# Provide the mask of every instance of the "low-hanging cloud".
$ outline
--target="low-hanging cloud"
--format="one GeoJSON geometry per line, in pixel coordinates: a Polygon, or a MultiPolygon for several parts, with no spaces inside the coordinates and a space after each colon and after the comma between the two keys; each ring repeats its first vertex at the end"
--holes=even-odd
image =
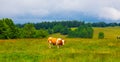
{"type": "Polygon", "coordinates": [[[26,15],[41,16],[45,16],[56,13],[64,14],[66,12],[72,12],[70,11],[76,12],[80,12],[86,15],[93,16],[97,16],[98,18],[112,20],[120,20],[120,3],[119,5],[120,1],[118,0],[0,0],[0,18],[3,17],[11,17],[22,16],[26,15]]]}

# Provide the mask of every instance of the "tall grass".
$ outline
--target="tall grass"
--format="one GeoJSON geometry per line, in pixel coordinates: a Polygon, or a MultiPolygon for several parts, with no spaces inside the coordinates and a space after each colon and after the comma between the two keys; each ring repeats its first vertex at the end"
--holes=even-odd
{"type": "Polygon", "coordinates": [[[114,40],[104,39],[97,40],[91,39],[83,39],[75,38],[77,39],[73,38],[66,38],[65,41],[66,39],[66,44],[59,49],[58,50],[56,46],[52,46],[51,50],[50,48],[49,50],[48,45],[46,39],[18,39],[14,41],[16,42],[10,42],[15,40],[9,40],[6,42],[1,42],[0,47],[0,61],[3,62],[44,62],[42,61],[49,62],[118,62],[120,61],[119,57],[120,59],[120,40],[118,40],[112,39],[114,40]]]}
{"type": "Polygon", "coordinates": [[[119,37],[120,35],[120,27],[105,27],[103,28],[94,28],[94,38],[98,38],[98,34],[99,32],[103,32],[105,34],[105,38],[110,39],[116,39],[118,35],[119,37]]]}

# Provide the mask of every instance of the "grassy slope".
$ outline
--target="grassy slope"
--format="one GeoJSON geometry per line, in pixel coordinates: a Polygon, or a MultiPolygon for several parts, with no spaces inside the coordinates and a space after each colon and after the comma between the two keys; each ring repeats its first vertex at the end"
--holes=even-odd
{"type": "Polygon", "coordinates": [[[98,36],[99,31],[100,32],[104,32],[105,36],[105,38],[112,39],[116,39],[118,35],[119,37],[120,35],[120,27],[106,27],[104,28],[94,28],[94,32],[95,30],[94,34],[94,38],[97,38],[98,36]]]}
{"type": "Polygon", "coordinates": [[[120,29],[117,27],[113,28],[109,27],[110,28],[94,28],[95,30],[95,35],[93,39],[89,39],[71,38],[64,38],[66,37],[59,34],[55,34],[50,36],[59,37],[61,37],[65,39],[66,40],[66,44],[59,49],[57,49],[54,45],[52,49],[50,49],[48,47],[47,38],[43,39],[20,39],[4,40],[0,40],[0,62],[44,62],[42,61],[47,62],[119,62],[120,60],[120,40],[116,39],[115,39],[117,35],[120,35],[120,29]],[[105,39],[97,39],[97,33],[100,31],[104,31],[105,35],[105,39]],[[112,35],[114,36],[111,36],[112,35]]]}

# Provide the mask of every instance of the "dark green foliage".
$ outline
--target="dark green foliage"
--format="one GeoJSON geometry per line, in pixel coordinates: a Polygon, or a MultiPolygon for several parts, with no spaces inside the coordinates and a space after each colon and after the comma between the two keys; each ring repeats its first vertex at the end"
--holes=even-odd
{"type": "Polygon", "coordinates": [[[65,27],[61,29],[60,33],[63,35],[67,35],[69,33],[70,29],[66,27],[65,27]]]}
{"type": "Polygon", "coordinates": [[[53,27],[53,32],[56,33],[61,33],[63,35],[67,35],[70,30],[69,29],[69,28],[65,26],[65,27],[62,25],[60,24],[53,27]]]}
{"type": "Polygon", "coordinates": [[[44,38],[48,36],[48,31],[44,29],[39,29],[41,30],[36,30],[35,34],[32,36],[35,38],[44,38]]]}
{"type": "Polygon", "coordinates": [[[50,29],[49,27],[48,32],[49,34],[53,34],[53,29],[50,29]]]}
{"type": "Polygon", "coordinates": [[[18,38],[25,38],[25,36],[23,28],[18,28],[18,33],[16,34],[18,38]]]}
{"type": "Polygon", "coordinates": [[[62,29],[65,27],[60,24],[59,25],[55,25],[53,28],[54,33],[56,33],[61,32],[61,28],[62,29]]]}
{"type": "Polygon", "coordinates": [[[25,24],[24,28],[23,26],[24,37],[26,38],[30,38],[34,37],[34,35],[36,31],[36,30],[33,24],[29,23],[27,24],[25,24]]]}
{"type": "Polygon", "coordinates": [[[78,27],[78,28],[73,31],[71,30],[68,35],[68,37],[73,37],[86,38],[92,38],[93,36],[93,30],[90,24],[85,24],[78,27]]]}
{"type": "Polygon", "coordinates": [[[93,23],[92,26],[97,27],[106,27],[108,25],[104,22],[99,22],[97,23],[93,23]]]}
{"type": "Polygon", "coordinates": [[[116,26],[120,26],[118,23],[109,23],[109,25],[113,27],[116,26]]]}
{"type": "Polygon", "coordinates": [[[103,32],[99,32],[98,37],[99,39],[103,39],[104,37],[104,33],[103,32]]]}
{"type": "Polygon", "coordinates": [[[95,27],[105,27],[112,26],[112,27],[116,26],[120,26],[120,23],[113,23],[115,22],[111,23],[99,22],[95,23],[92,23],[92,26],[95,27]]]}
{"type": "MultiPolygon", "coordinates": [[[[84,22],[76,20],[71,20],[73,21],[59,21],[47,22],[43,22],[34,24],[35,28],[38,29],[49,29],[50,28],[51,29],[55,26],[61,24],[63,26],[65,26],[69,28],[74,27],[79,27],[79,26],[84,24],[84,22]]],[[[92,25],[92,27],[102,27],[115,26],[120,26],[120,23],[109,23],[101,22],[97,22],[95,23],[91,23],[92,25]]],[[[22,26],[23,28],[25,24],[17,24],[17,26],[21,28],[22,26]]]]}
{"type": "Polygon", "coordinates": [[[34,24],[34,23],[18,24],[15,25],[12,20],[7,18],[2,18],[4,19],[0,19],[0,38],[3,39],[7,39],[22,38],[39,38],[46,37],[48,34],[59,33],[63,35],[68,35],[68,37],[73,37],[88,38],[92,38],[93,36],[93,31],[92,27],[99,27],[114,26],[120,26],[120,23],[110,23],[100,22],[89,24],[91,23],[86,23],[79,21],[75,20],[71,21],[61,21],[47,22],[43,22],[34,24]],[[74,30],[75,31],[73,31],[69,29],[74,27],[78,27],[78,28],[74,30]],[[46,30],[47,28],[47,32],[46,30]]]}
{"type": "Polygon", "coordinates": [[[2,18],[4,19],[0,19],[0,39],[9,39],[22,38],[42,38],[47,37],[48,33],[46,30],[41,30],[43,29],[37,30],[35,29],[34,24],[30,23],[24,25],[22,29],[22,27],[18,27],[18,25],[15,25],[12,20],[7,18],[2,18]]]}
{"type": "Polygon", "coordinates": [[[0,20],[0,38],[7,39],[11,38],[15,38],[17,36],[14,34],[18,33],[16,31],[18,30],[12,20],[7,18],[2,18],[4,19],[0,20]]]}
{"type": "MultiPolygon", "coordinates": [[[[49,29],[50,28],[51,29],[57,25],[60,25],[65,26],[69,28],[73,27],[77,27],[84,23],[84,22],[79,21],[75,20],[71,21],[59,21],[47,22],[43,22],[34,24],[35,28],[38,29],[49,29]]],[[[22,26],[24,25],[17,24],[17,26],[23,27],[22,26]]]]}
{"type": "Polygon", "coordinates": [[[26,38],[43,38],[48,36],[48,31],[44,29],[36,30],[33,24],[29,23],[25,25],[24,24],[23,31],[23,37],[26,38]]]}

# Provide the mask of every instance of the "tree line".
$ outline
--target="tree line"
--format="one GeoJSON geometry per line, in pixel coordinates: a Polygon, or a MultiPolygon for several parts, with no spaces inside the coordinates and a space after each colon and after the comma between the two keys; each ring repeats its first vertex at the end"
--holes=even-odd
{"type": "Polygon", "coordinates": [[[106,23],[102,22],[94,23],[86,23],[83,21],[79,21],[75,20],[71,21],[57,21],[49,22],[33,23],[18,24],[14,24],[12,20],[13,19],[6,18],[2,18],[4,19],[0,19],[0,39],[7,39],[22,38],[42,38],[46,37],[50,34],[59,33],[63,35],[67,35],[67,37],[71,37],[86,38],[92,38],[93,36],[93,32],[94,32],[92,27],[100,27],[115,26],[120,26],[120,23],[106,23]],[[70,28],[72,28],[74,27],[77,29],[73,30],[70,28]]]}
{"type": "MultiPolygon", "coordinates": [[[[45,29],[53,28],[55,25],[59,25],[62,24],[60,25],[65,26],[69,28],[74,27],[78,27],[86,22],[82,21],[73,20],[71,21],[58,21],[48,22],[34,23],[33,23],[36,29],[42,29],[40,28],[45,29]]],[[[109,23],[101,22],[98,22],[94,23],[89,23],[93,26],[91,27],[106,27],[111,26],[112,27],[116,26],[120,26],[120,23],[109,23]]],[[[26,24],[15,24],[19,27],[22,27],[26,24]]]]}
{"type": "MultiPolygon", "coordinates": [[[[73,27],[77,27],[81,25],[82,24],[84,24],[84,21],[80,21],[75,20],[71,21],[58,21],[48,22],[34,23],[33,23],[36,29],[42,29],[40,28],[45,29],[47,29],[52,28],[57,25],[60,25],[65,26],[69,28],[73,27]]],[[[26,24],[15,24],[19,27],[22,27],[26,24]]]]}

